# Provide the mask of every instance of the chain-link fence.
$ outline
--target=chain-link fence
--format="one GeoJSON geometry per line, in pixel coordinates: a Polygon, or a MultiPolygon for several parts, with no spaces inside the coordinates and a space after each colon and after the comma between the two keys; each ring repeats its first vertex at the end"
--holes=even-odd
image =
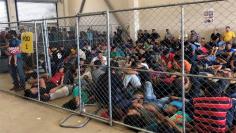
{"type": "MultiPolygon", "coordinates": [[[[1,45],[7,44],[11,47],[18,47],[19,39],[25,47],[27,42],[21,36],[25,36],[25,32],[33,32],[33,52],[26,54],[22,52],[22,57],[14,58],[15,54],[6,54],[11,51],[5,47],[1,47],[1,65],[1,69],[10,68],[11,76],[15,84],[13,89],[20,95],[45,102],[48,104],[68,110],[72,110],[76,113],[97,119],[110,124],[114,123],[124,125],[136,130],[155,132],[235,132],[235,116],[235,51],[234,14],[236,5],[233,0],[209,0],[156,6],[152,7],[82,14],[77,16],[61,18],[4,24],[0,26],[5,27],[1,35],[1,45]],[[10,56],[18,62],[8,62],[10,56]],[[16,30],[17,34],[14,38],[11,30],[16,30]]],[[[4,83],[10,83],[9,74],[1,74],[4,83]]],[[[7,91],[12,86],[1,83],[1,90],[7,91]]]]}

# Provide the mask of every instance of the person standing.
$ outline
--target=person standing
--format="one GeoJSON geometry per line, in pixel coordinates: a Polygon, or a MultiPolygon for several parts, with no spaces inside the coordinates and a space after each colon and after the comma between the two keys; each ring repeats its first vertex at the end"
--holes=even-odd
{"type": "MultiPolygon", "coordinates": [[[[16,55],[17,57],[17,64],[16,66],[14,62],[14,58],[12,58],[9,65],[10,71],[11,76],[13,81],[13,85],[14,85],[12,89],[9,90],[13,90],[15,91],[24,90],[25,88],[25,76],[23,66],[23,59],[21,54],[20,53],[16,55]]],[[[10,36],[9,45],[15,45],[20,46],[21,44],[21,42],[17,37],[16,31],[12,30],[9,31],[10,36]]]]}
{"type": "Polygon", "coordinates": [[[224,41],[226,42],[230,42],[236,37],[234,32],[232,30],[231,32],[230,26],[226,26],[226,29],[224,30],[226,30],[224,34],[224,41]]]}
{"type": "Polygon", "coordinates": [[[165,40],[172,40],[173,36],[169,29],[166,29],[165,40]]]}
{"type": "Polygon", "coordinates": [[[199,43],[200,37],[200,36],[195,30],[191,30],[190,39],[189,39],[191,43],[199,43]]]}

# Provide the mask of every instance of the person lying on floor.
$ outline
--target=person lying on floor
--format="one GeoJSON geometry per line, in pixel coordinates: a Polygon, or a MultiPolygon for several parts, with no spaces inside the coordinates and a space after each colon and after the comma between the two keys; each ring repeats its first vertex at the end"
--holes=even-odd
{"type": "Polygon", "coordinates": [[[66,86],[59,86],[52,89],[54,89],[57,91],[52,90],[54,91],[50,90],[50,91],[46,89],[41,87],[41,86],[39,87],[40,93],[41,94],[38,94],[38,86],[36,85],[37,86],[33,86],[29,89],[26,89],[25,92],[25,96],[30,98],[37,99],[38,97],[38,95],[40,95],[40,100],[46,102],[50,100],[54,100],[60,98],[65,97],[70,95],[72,91],[72,87],[68,85],[66,86]]]}
{"type": "MultiPolygon", "coordinates": [[[[153,88],[151,82],[147,81],[144,86],[145,90],[145,95],[139,94],[134,96],[134,100],[132,102],[132,106],[128,111],[127,115],[124,119],[124,122],[129,125],[138,127],[142,128],[146,128],[149,130],[156,132],[166,131],[171,132],[175,131],[173,127],[178,130],[176,131],[181,131],[182,125],[182,113],[181,108],[182,110],[182,104],[181,99],[182,98],[173,96],[169,97],[164,97],[160,99],[156,99],[156,96],[154,95],[153,88]],[[165,123],[164,125],[166,119],[172,126],[168,126],[165,123]],[[165,120],[157,118],[161,116],[165,119],[165,120]],[[152,117],[154,116],[152,115],[157,115],[158,117],[152,117]],[[146,121],[144,121],[148,119],[150,120],[146,121]],[[142,122],[137,122],[140,121],[142,122]]],[[[190,121],[191,123],[191,118],[186,113],[186,121],[187,125],[190,121]]]]}
{"type": "MultiPolygon", "coordinates": [[[[46,81],[46,83],[44,78],[39,79],[39,83],[40,93],[42,96],[42,100],[44,101],[48,101],[50,98],[49,94],[54,93],[58,90],[57,89],[61,88],[63,86],[64,76],[64,69],[62,66],[58,71],[58,72],[54,74],[54,76],[49,79],[50,80],[46,81]]],[[[25,90],[25,95],[29,97],[36,98],[37,98],[38,90],[37,80],[33,81],[32,80],[32,84],[31,89],[29,89],[25,90]]]]}
{"type": "Polygon", "coordinates": [[[90,103],[93,103],[94,101],[93,94],[92,96],[90,91],[92,86],[93,88],[92,80],[87,76],[83,76],[85,77],[81,78],[81,88],[79,88],[79,79],[77,82],[73,87],[72,94],[73,94],[73,98],[64,104],[63,105],[62,107],[72,110],[75,110],[79,108],[81,102],[82,104],[82,105],[90,103]],[[81,95],[81,99],[80,97],[81,95]]]}

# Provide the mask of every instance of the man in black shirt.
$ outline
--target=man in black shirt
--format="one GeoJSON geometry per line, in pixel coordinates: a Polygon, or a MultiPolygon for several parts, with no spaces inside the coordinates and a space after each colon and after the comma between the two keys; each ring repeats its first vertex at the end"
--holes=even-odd
{"type": "Polygon", "coordinates": [[[156,29],[152,29],[151,38],[152,41],[155,41],[156,39],[160,38],[160,36],[156,31],[156,29]]]}

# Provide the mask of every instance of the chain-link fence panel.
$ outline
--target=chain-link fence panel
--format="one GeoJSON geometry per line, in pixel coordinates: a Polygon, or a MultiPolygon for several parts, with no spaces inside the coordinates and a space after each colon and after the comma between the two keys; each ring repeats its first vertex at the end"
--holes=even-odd
{"type": "Polygon", "coordinates": [[[186,116],[189,115],[192,120],[190,121],[186,121],[186,128],[189,123],[192,127],[187,130],[194,130],[198,132],[210,132],[214,131],[221,132],[234,132],[234,108],[234,93],[233,89],[235,76],[234,75],[234,39],[235,22],[234,20],[235,2],[231,0],[226,1],[189,5],[184,7],[185,13],[185,20],[184,24],[185,30],[185,60],[189,62],[192,66],[189,78],[191,86],[189,93],[186,93],[186,97],[189,101],[186,105],[186,116]]]}
{"type": "Polygon", "coordinates": [[[110,105],[109,104],[109,93],[108,82],[104,83],[103,81],[109,81],[108,74],[108,52],[107,29],[107,15],[104,13],[93,16],[79,16],[78,24],[79,38],[79,47],[84,54],[86,58],[83,58],[83,56],[80,56],[79,70],[80,70],[80,78],[79,82],[80,90],[80,110],[85,114],[93,115],[101,119],[108,121],[110,119],[109,114],[110,105]]]}
{"type": "MultiPolygon", "coordinates": [[[[139,128],[155,132],[181,132],[183,125],[180,123],[179,127],[171,117],[175,115],[182,116],[182,89],[181,84],[182,80],[181,75],[181,59],[182,55],[181,50],[181,8],[178,6],[174,7],[142,9],[112,12],[109,14],[116,16],[120,23],[117,27],[115,32],[109,34],[112,34],[112,39],[111,58],[113,66],[111,66],[111,83],[113,121],[117,122],[118,121],[134,128],[139,128]]],[[[189,71],[190,67],[186,69],[189,71]]],[[[180,119],[179,122],[183,122],[180,119]]]]}
{"type": "Polygon", "coordinates": [[[30,21],[26,23],[21,22],[15,23],[9,23],[5,29],[1,32],[1,43],[2,41],[1,50],[1,68],[7,70],[7,73],[1,73],[1,86],[1,90],[16,94],[20,96],[26,96],[33,99],[39,100],[40,95],[39,94],[39,69],[40,71],[39,64],[39,58],[38,60],[39,54],[38,41],[41,31],[39,31],[41,25],[35,21],[30,21]]]}

